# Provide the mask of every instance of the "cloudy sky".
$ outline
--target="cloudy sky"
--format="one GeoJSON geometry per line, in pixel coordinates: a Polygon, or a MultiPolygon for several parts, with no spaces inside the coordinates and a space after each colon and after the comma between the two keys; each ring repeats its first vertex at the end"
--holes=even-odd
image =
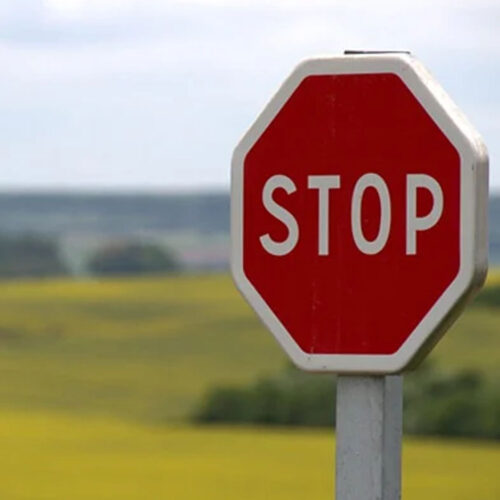
{"type": "Polygon", "coordinates": [[[234,145],[290,70],[302,59],[312,55],[341,53],[345,49],[407,49],[419,57],[430,69],[484,137],[490,151],[492,188],[500,191],[500,119],[500,3],[496,0],[371,1],[337,0],[0,0],[0,189],[172,189],[227,188],[229,181],[229,162],[234,145]]]}

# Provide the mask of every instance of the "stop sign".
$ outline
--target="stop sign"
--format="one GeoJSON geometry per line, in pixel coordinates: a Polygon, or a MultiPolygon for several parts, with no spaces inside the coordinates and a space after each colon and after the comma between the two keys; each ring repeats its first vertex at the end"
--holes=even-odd
{"type": "Polygon", "coordinates": [[[482,284],[487,266],[487,241],[486,219],[488,158],[481,139],[434,80],[414,58],[405,54],[366,54],[307,60],[294,70],[238,144],[232,160],[232,271],[237,286],[295,363],[306,370],[369,373],[399,372],[427,352],[456,316],[467,299],[482,284]]]}

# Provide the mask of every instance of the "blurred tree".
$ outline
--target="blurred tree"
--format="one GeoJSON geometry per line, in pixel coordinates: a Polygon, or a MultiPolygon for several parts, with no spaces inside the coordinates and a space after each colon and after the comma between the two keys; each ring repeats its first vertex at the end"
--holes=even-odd
{"type": "Polygon", "coordinates": [[[194,413],[193,418],[196,422],[214,423],[219,422],[242,423],[250,423],[262,425],[307,426],[313,427],[322,426],[333,426],[335,419],[335,378],[330,375],[318,376],[300,372],[290,365],[280,376],[260,379],[248,387],[223,387],[215,388],[207,393],[194,413]]]}
{"type": "Polygon", "coordinates": [[[63,275],[67,274],[67,270],[60,258],[58,250],[57,243],[36,235],[26,235],[17,237],[4,236],[0,237],[0,277],[12,278],[19,277],[41,277],[63,275]]]}
{"type": "MultiPolygon", "coordinates": [[[[474,371],[443,372],[427,361],[421,368],[406,377],[404,397],[405,412],[404,416],[405,430],[411,434],[472,437],[500,439],[500,392],[497,385],[485,379],[474,371]]],[[[246,387],[219,387],[209,391],[193,414],[193,419],[198,422],[213,423],[250,423],[262,425],[324,426],[329,427],[334,423],[335,415],[334,399],[335,393],[332,376],[319,376],[297,371],[291,366],[280,375],[260,380],[246,387]]]]}
{"type": "Polygon", "coordinates": [[[170,251],[152,244],[132,243],[108,244],[96,252],[91,258],[88,266],[91,273],[98,275],[120,275],[143,274],[168,273],[180,270],[180,265],[174,254],[170,251]]]}

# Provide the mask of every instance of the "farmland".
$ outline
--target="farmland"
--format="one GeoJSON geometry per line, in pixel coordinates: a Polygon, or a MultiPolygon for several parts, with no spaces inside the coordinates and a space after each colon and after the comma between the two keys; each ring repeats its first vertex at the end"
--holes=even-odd
{"type": "MultiPolygon", "coordinates": [[[[228,498],[331,498],[333,457],[333,434],[327,431],[187,427],[185,419],[208,388],[225,384],[246,384],[258,378],[281,371],[286,362],[279,348],[238,295],[227,275],[188,276],[163,278],[5,282],[0,284],[0,430],[2,479],[0,498],[12,499],[147,498],[203,499],[228,498]]],[[[409,500],[423,497],[463,500],[471,498],[498,499],[500,494],[496,471],[500,463],[499,444],[407,439],[404,450],[404,499],[409,500]]],[[[439,345],[432,356],[443,369],[471,367],[482,371],[489,377],[498,378],[500,308],[478,304],[470,308],[439,345]]],[[[489,277],[489,291],[500,284],[498,273],[489,277]]]]}
{"type": "Polygon", "coordinates": [[[162,279],[148,279],[82,282],[60,281],[2,284],[0,288],[2,299],[0,306],[0,374],[4,383],[0,387],[0,407],[27,409],[53,409],[89,413],[103,413],[132,419],[162,420],[183,417],[203,390],[215,384],[227,382],[244,383],[258,375],[282,368],[284,359],[272,339],[261,328],[247,307],[234,290],[227,276],[206,276],[162,279]]]}
{"type": "MultiPolygon", "coordinates": [[[[332,498],[333,456],[334,439],[331,432],[302,430],[270,431],[266,429],[196,428],[180,426],[153,427],[105,418],[86,418],[53,414],[45,412],[31,414],[6,412],[0,414],[0,439],[2,443],[0,498],[11,500],[49,499],[54,500],[85,500],[92,498],[112,500],[173,499],[177,500],[264,499],[280,500],[325,499],[332,498]]],[[[462,500],[497,500],[500,496],[500,485],[497,472],[500,461],[500,446],[467,442],[406,440],[403,453],[403,499],[408,500],[433,499],[462,500]]]]}
{"type": "MultiPolygon", "coordinates": [[[[244,384],[256,378],[280,371],[286,363],[281,351],[237,293],[226,275],[195,276],[104,281],[70,281],[5,282],[0,285],[0,375],[0,408],[52,410],[90,414],[103,414],[123,418],[158,422],[182,419],[207,389],[220,384],[244,384]]],[[[474,307],[469,309],[438,346],[432,357],[444,368],[470,367],[482,370],[488,376],[497,377],[499,372],[500,337],[497,333],[500,311],[496,308],[474,307]]]]}

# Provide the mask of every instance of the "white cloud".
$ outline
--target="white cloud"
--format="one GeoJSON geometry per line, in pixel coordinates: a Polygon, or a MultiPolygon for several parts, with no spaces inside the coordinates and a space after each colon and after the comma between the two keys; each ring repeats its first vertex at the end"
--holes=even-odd
{"type": "Polygon", "coordinates": [[[105,15],[111,16],[121,12],[126,12],[143,2],[132,0],[44,0],[44,6],[48,13],[56,18],[73,20],[78,18],[87,17],[93,18],[105,15]]]}
{"type": "Polygon", "coordinates": [[[338,52],[346,48],[409,49],[419,53],[443,54],[447,51],[476,51],[479,57],[500,55],[500,37],[495,23],[489,21],[494,15],[486,9],[492,9],[500,17],[500,8],[489,2],[401,2],[385,0],[381,2],[341,1],[279,1],[268,4],[262,1],[189,0],[164,2],[149,0],[45,0],[44,7],[32,20],[30,30],[23,25],[0,37],[3,42],[0,54],[11,74],[17,73],[26,77],[33,71],[33,78],[63,78],[81,75],[85,78],[120,71],[145,71],[169,65],[211,66],[214,70],[241,66],[266,68],[274,65],[273,60],[295,58],[320,52],[338,52]]]}
{"type": "MultiPolygon", "coordinates": [[[[8,120],[26,120],[33,135],[23,135],[23,124],[0,140],[0,149],[9,163],[0,175],[0,183],[72,181],[78,186],[93,178],[106,185],[116,179],[127,186],[141,181],[165,185],[174,183],[186,185],[196,179],[203,183],[227,184],[227,161],[234,142],[298,60],[319,53],[338,53],[347,48],[378,49],[410,49],[422,58],[492,143],[499,133],[494,119],[500,112],[500,90],[493,84],[500,76],[500,35],[496,22],[500,17],[500,3],[489,1],[424,0],[419,2],[340,0],[276,0],[272,2],[261,0],[57,0],[0,0],[0,128],[14,130],[8,120]],[[166,170],[164,165],[179,165],[179,171],[166,170]],[[41,168],[28,170],[34,163],[41,168]],[[135,167],[143,159],[140,170],[135,167]]],[[[494,168],[493,181],[500,187],[500,169],[494,168]]],[[[489,144],[492,155],[500,153],[497,143],[489,144]]]]}

